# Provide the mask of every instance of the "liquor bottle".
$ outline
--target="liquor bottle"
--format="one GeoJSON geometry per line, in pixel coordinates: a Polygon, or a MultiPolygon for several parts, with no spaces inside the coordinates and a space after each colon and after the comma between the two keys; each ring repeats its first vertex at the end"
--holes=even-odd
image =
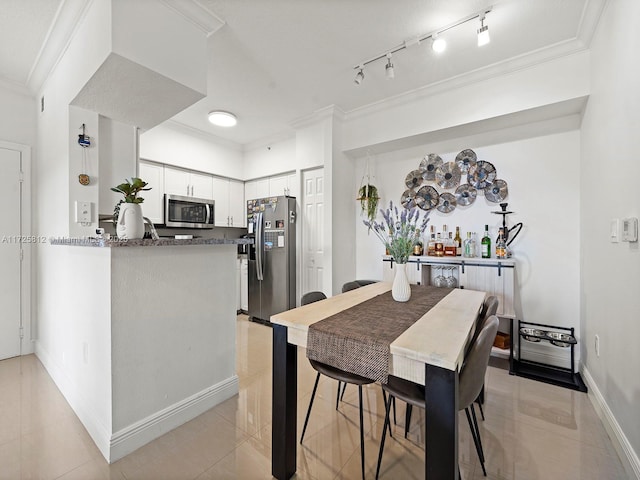
{"type": "Polygon", "coordinates": [[[444,248],[444,252],[445,256],[456,256],[456,245],[453,239],[452,232],[448,232],[448,237],[446,240],[444,248]]]}
{"type": "Polygon", "coordinates": [[[498,238],[496,242],[496,258],[506,258],[507,256],[507,252],[506,243],[504,239],[503,233],[503,229],[501,228],[500,227],[498,238]]]}
{"type": "Polygon", "coordinates": [[[421,239],[420,238],[420,232],[417,228],[415,233],[416,239],[413,250],[413,255],[416,256],[421,256],[423,253],[423,244],[421,239]]]}
{"type": "Polygon", "coordinates": [[[430,238],[427,245],[427,255],[430,256],[435,256],[436,244],[436,238],[435,229],[434,225],[430,225],[430,238]]]}
{"type": "Polygon", "coordinates": [[[491,258],[491,239],[489,235],[488,225],[485,225],[485,230],[484,235],[481,241],[481,257],[484,258],[491,258]]]}
{"type": "Polygon", "coordinates": [[[438,233],[437,235],[435,247],[435,256],[440,257],[444,256],[444,245],[442,240],[441,233],[438,233]]]}
{"type": "Polygon", "coordinates": [[[464,257],[467,258],[471,258],[475,257],[475,246],[472,239],[472,236],[471,232],[467,232],[467,237],[464,242],[464,257]]]}
{"type": "Polygon", "coordinates": [[[456,233],[454,239],[456,246],[456,256],[461,256],[462,254],[462,240],[460,236],[460,230],[459,226],[456,226],[456,233]]]}

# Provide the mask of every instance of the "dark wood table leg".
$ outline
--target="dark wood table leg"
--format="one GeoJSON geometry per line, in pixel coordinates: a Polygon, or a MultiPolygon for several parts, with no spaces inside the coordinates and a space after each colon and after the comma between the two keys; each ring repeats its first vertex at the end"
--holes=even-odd
{"type": "Polygon", "coordinates": [[[430,480],[458,480],[458,385],[459,377],[458,372],[427,364],[425,369],[426,411],[425,419],[426,423],[426,451],[425,466],[426,478],[430,480]]]}
{"type": "Polygon", "coordinates": [[[287,343],[287,327],[273,324],[273,331],[272,424],[272,475],[279,480],[287,480],[296,473],[296,452],[297,448],[296,435],[297,393],[297,347],[287,343]]]}

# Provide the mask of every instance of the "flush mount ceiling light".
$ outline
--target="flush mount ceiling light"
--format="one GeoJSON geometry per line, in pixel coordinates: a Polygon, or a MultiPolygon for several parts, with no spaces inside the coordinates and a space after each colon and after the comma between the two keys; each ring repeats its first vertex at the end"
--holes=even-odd
{"type": "Polygon", "coordinates": [[[395,76],[394,67],[391,61],[391,54],[387,54],[387,63],[385,69],[387,78],[392,80],[395,76]]]}
{"type": "Polygon", "coordinates": [[[481,25],[477,32],[478,37],[477,42],[478,47],[480,47],[490,43],[490,37],[489,33],[488,26],[484,25],[485,16],[484,15],[480,17],[480,21],[481,25]]]}
{"type": "Polygon", "coordinates": [[[431,47],[433,51],[437,53],[441,53],[445,51],[447,45],[445,40],[442,38],[437,35],[439,34],[433,34],[431,47]]]}
{"type": "Polygon", "coordinates": [[[237,117],[233,113],[225,111],[220,110],[210,111],[208,115],[208,120],[214,125],[224,127],[231,127],[237,125],[237,117]]]}
{"type": "Polygon", "coordinates": [[[363,68],[369,64],[382,59],[386,59],[385,70],[386,77],[391,79],[395,77],[394,65],[391,61],[391,55],[408,48],[419,44],[427,39],[431,39],[431,47],[435,52],[440,53],[446,49],[446,41],[438,36],[442,33],[476,19],[480,19],[481,27],[477,30],[478,36],[478,46],[486,45],[490,41],[489,37],[488,26],[483,25],[486,15],[492,11],[493,7],[490,6],[486,8],[443,27],[428,33],[406,40],[401,44],[387,50],[383,53],[372,57],[360,63],[353,67],[357,72],[354,81],[356,85],[360,85],[364,79],[363,68]]]}

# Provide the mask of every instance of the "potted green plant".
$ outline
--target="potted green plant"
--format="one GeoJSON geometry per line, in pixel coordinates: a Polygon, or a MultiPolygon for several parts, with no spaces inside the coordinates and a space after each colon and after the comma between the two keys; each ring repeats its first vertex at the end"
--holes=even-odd
{"type": "Polygon", "coordinates": [[[124,195],[124,200],[120,200],[116,205],[114,209],[114,219],[116,226],[116,231],[118,238],[127,239],[141,239],[144,235],[144,222],[140,205],[145,199],[137,195],[142,191],[146,191],[151,190],[151,187],[147,188],[148,183],[137,177],[132,178],[125,180],[125,182],[111,188],[112,191],[124,195]]]}
{"type": "Polygon", "coordinates": [[[365,213],[369,222],[373,222],[376,217],[379,198],[377,187],[369,183],[366,183],[359,188],[357,200],[359,200],[361,205],[361,213],[365,213]]]}

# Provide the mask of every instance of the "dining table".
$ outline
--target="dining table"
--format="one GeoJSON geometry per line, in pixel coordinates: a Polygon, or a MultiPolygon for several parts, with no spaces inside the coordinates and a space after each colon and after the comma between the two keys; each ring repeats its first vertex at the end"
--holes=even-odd
{"type": "MultiPolygon", "coordinates": [[[[297,347],[307,348],[310,330],[325,324],[324,330],[334,329],[336,334],[340,334],[339,321],[342,317],[357,316],[365,329],[369,328],[368,322],[395,322],[398,311],[412,307],[418,318],[388,345],[388,374],[403,378],[425,386],[425,473],[428,480],[458,480],[458,384],[465,351],[474,333],[476,322],[486,296],[485,292],[466,289],[452,289],[441,293],[442,298],[431,305],[419,306],[417,293],[432,294],[436,287],[428,286],[412,286],[413,293],[406,306],[391,299],[392,283],[379,282],[271,316],[273,336],[272,443],[272,475],[279,480],[289,479],[296,473],[297,429],[297,347]]],[[[369,347],[363,342],[357,346],[361,351],[369,347]]],[[[356,337],[348,340],[352,345],[360,340],[356,337]]]]}

